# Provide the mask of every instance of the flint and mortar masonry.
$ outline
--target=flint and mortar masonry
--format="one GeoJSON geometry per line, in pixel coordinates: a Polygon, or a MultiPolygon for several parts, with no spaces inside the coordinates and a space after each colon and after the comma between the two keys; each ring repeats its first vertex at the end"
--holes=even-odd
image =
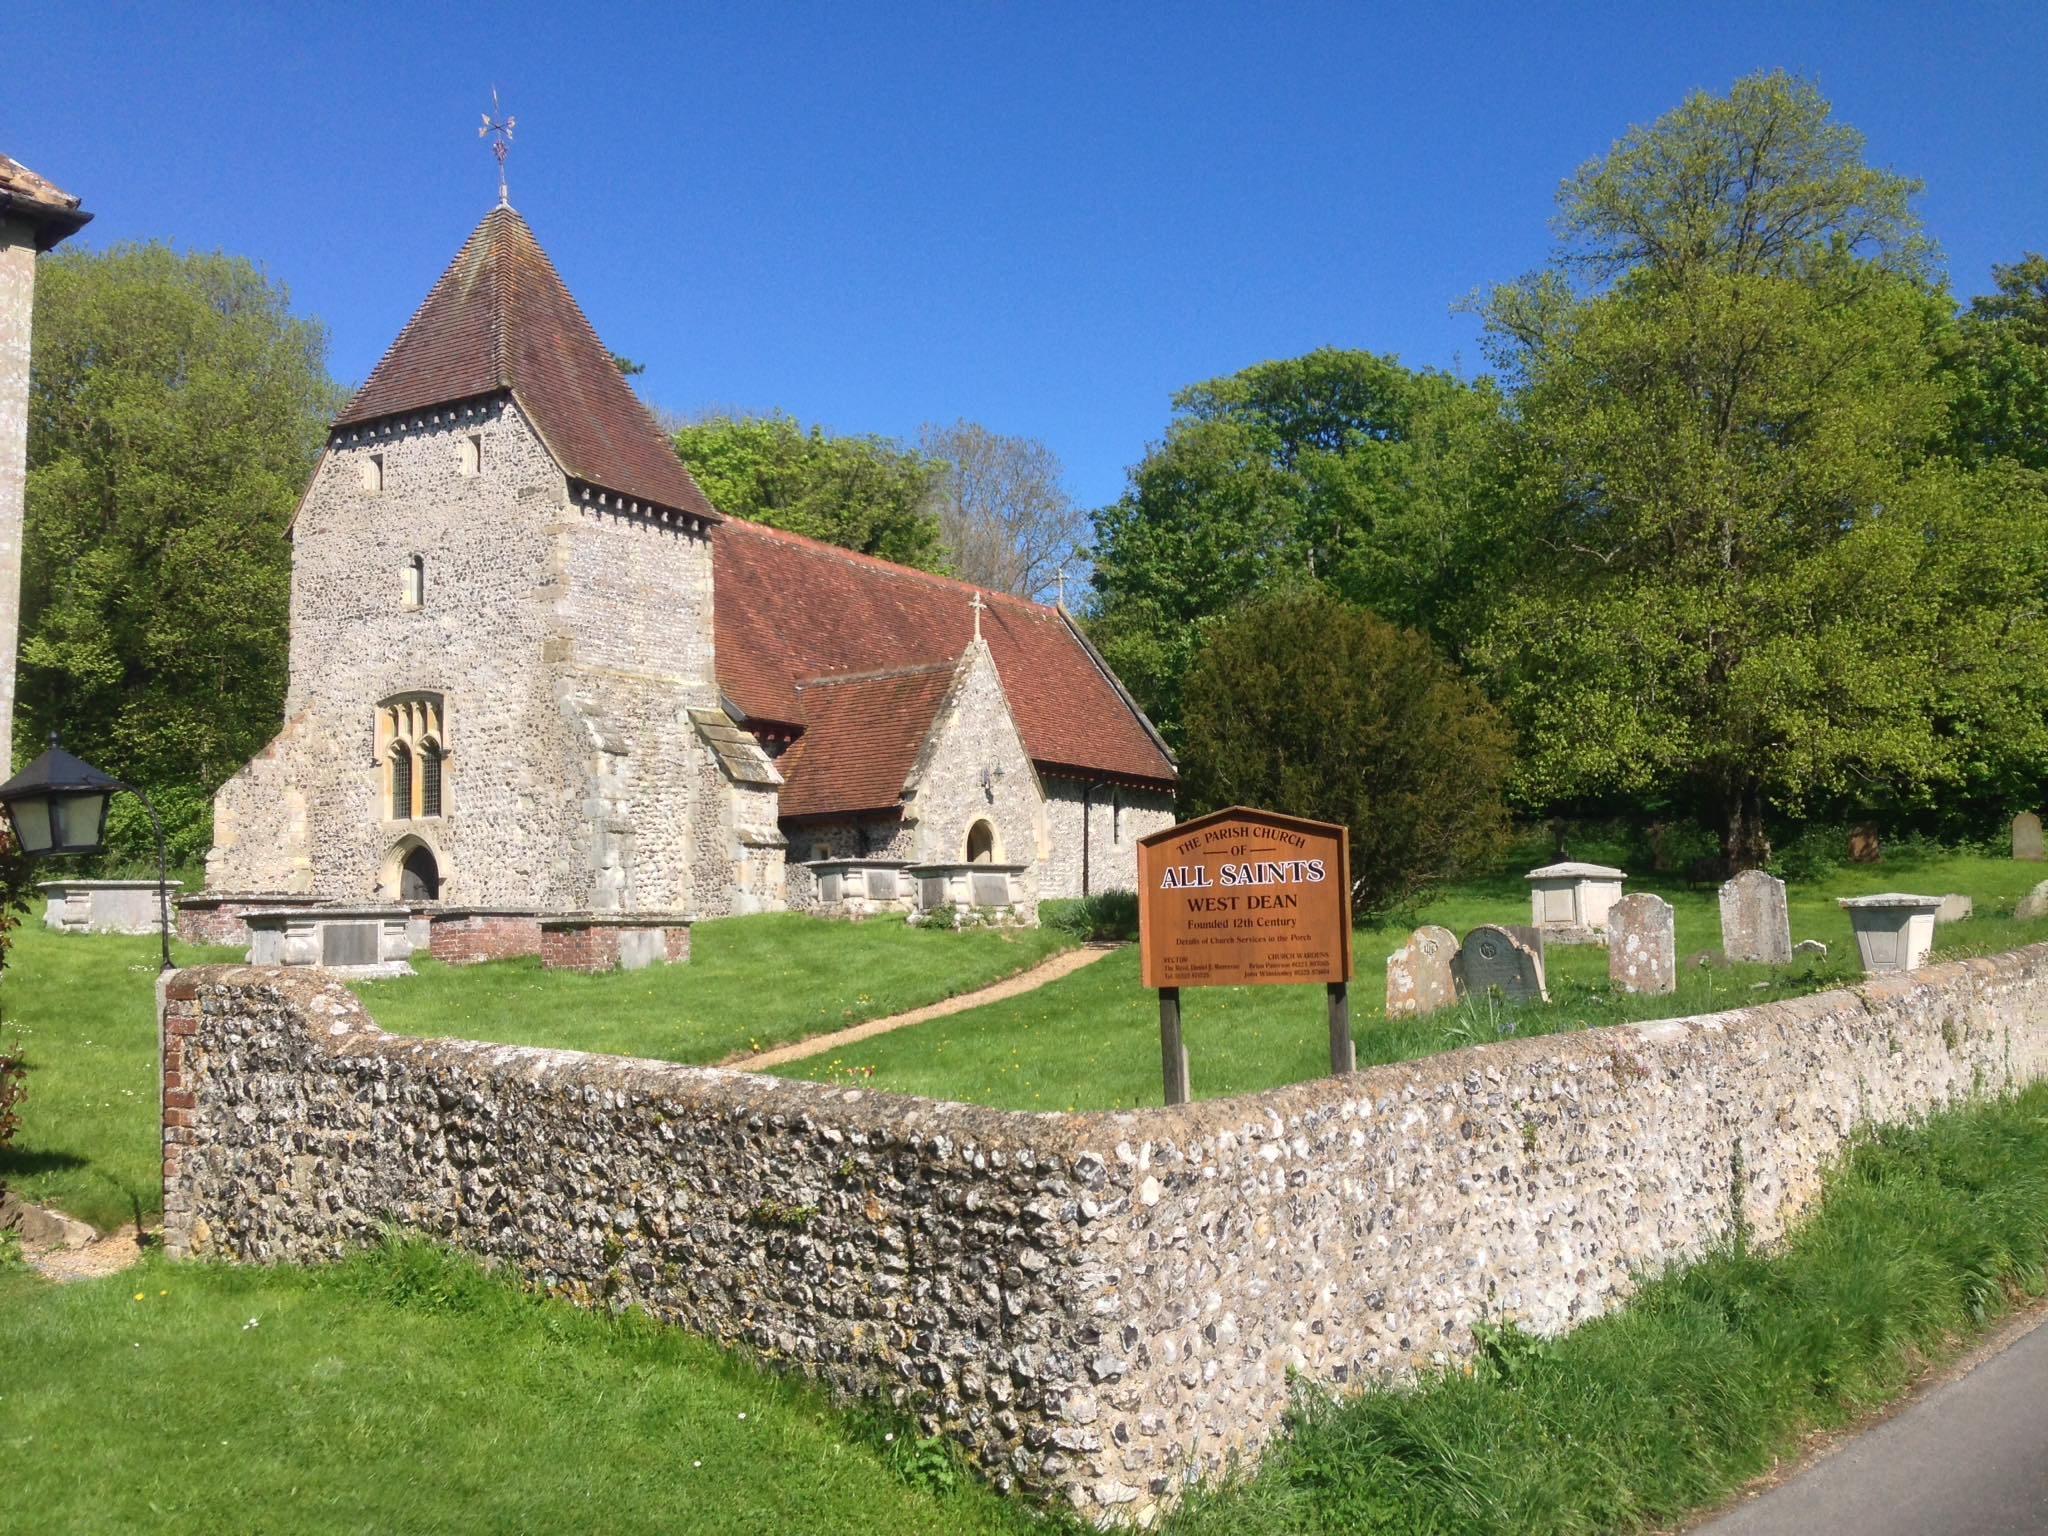
{"type": "Polygon", "coordinates": [[[882,1393],[964,1443],[998,1485],[1062,1499],[1102,1521],[1149,1521],[1187,1484],[1257,1450],[1282,1425],[1292,1372],[1342,1391],[1466,1354],[1473,1321],[1508,1319],[1550,1334],[1611,1308],[1640,1276],[1727,1238],[1736,1201],[1756,1238],[1774,1240],[1809,1205],[1850,1133],[2048,1074],[2048,945],[1734,1012],[1494,1044],[1230,1100],[1119,1114],[1031,1115],[662,1063],[384,1034],[343,987],[247,967],[189,970],[165,984],[166,1237],[171,1252],[273,1262],[330,1260],[396,1224],[448,1240],[590,1304],[630,1304],[853,1391],[882,1393]]]}

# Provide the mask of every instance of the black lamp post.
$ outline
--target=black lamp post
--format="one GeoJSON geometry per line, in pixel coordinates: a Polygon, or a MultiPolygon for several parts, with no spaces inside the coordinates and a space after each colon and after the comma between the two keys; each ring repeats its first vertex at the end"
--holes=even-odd
{"type": "Polygon", "coordinates": [[[139,788],[116,779],[60,748],[54,731],[47,751],[0,787],[0,800],[20,850],[35,857],[103,853],[107,805],[113,793],[126,791],[141,800],[150,817],[159,855],[158,889],[163,970],[170,970],[167,857],[160,820],[147,796],[139,788]]]}

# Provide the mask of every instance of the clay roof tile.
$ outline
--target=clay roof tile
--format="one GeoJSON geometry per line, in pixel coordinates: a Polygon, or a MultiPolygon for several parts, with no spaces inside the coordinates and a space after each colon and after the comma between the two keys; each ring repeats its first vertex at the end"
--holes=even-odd
{"type": "Polygon", "coordinates": [[[506,390],[513,395],[568,476],[605,491],[713,520],[718,517],[618,368],[522,217],[508,207],[498,207],[476,229],[335,424],[355,425],[506,390]]]}

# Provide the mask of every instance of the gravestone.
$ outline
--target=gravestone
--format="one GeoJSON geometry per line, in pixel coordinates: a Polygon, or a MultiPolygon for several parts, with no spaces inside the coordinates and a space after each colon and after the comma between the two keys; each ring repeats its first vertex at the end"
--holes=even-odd
{"type": "Polygon", "coordinates": [[[1882,853],[1879,832],[1875,823],[1865,822],[1851,827],[1848,838],[1848,855],[1850,862],[1860,864],[1873,864],[1881,861],[1882,853]]]}
{"type": "Polygon", "coordinates": [[[2041,816],[2032,812],[2024,812],[2015,816],[2011,824],[2012,856],[2015,860],[2041,861],[2048,853],[2044,851],[2044,832],[2041,816]]]}
{"type": "Polygon", "coordinates": [[[1608,945],[1610,981],[1621,990],[1636,994],[1667,994],[1676,991],[1675,909],[1670,903],[1651,893],[1636,893],[1621,898],[1608,913],[1608,945]]]}
{"type": "Polygon", "coordinates": [[[1971,918],[1974,914],[1974,902],[1972,896],[1950,893],[1943,896],[1936,914],[1937,925],[1971,918]]]}
{"type": "Polygon", "coordinates": [[[1478,998],[1497,990],[1506,1001],[1549,1001],[1545,987],[1542,962],[1537,953],[1502,927],[1483,924],[1469,934],[1454,960],[1454,974],[1458,987],[1467,997],[1478,998]]]}
{"type": "Polygon", "coordinates": [[[1792,953],[1795,958],[1825,960],[1829,952],[1828,947],[1825,943],[1815,940],[1806,940],[1794,945],[1792,953]]]}
{"type": "Polygon", "coordinates": [[[1456,1004],[1458,993],[1453,963],[1459,947],[1455,933],[1437,925],[1426,925],[1414,931],[1405,945],[1387,958],[1385,1014],[1389,1018],[1422,1016],[1456,1004]]]}
{"type": "Polygon", "coordinates": [[[1721,887],[1719,898],[1723,953],[1731,963],[1789,964],[1792,946],[1784,882],[1758,869],[1740,873],[1721,887]]]}
{"type": "Polygon", "coordinates": [[[2048,916],[2048,881],[2043,881],[2035,886],[2015,907],[2014,918],[2021,920],[2030,920],[2048,916]]]}

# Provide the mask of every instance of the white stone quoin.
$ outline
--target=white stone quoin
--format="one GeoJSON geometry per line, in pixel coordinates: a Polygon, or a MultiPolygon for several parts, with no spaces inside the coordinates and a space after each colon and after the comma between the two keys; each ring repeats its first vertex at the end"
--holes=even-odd
{"type": "Polygon", "coordinates": [[[1863,897],[1840,899],[1839,905],[1849,912],[1863,967],[1868,975],[1916,970],[1927,963],[1943,898],[1901,893],[1885,893],[1863,897]]]}
{"type": "Polygon", "coordinates": [[[1530,871],[1526,877],[1531,887],[1531,922],[1549,937],[1569,942],[1576,937],[1588,940],[1605,933],[1609,911],[1622,896],[1626,873],[1620,869],[1587,863],[1561,862],[1530,871]]]}

